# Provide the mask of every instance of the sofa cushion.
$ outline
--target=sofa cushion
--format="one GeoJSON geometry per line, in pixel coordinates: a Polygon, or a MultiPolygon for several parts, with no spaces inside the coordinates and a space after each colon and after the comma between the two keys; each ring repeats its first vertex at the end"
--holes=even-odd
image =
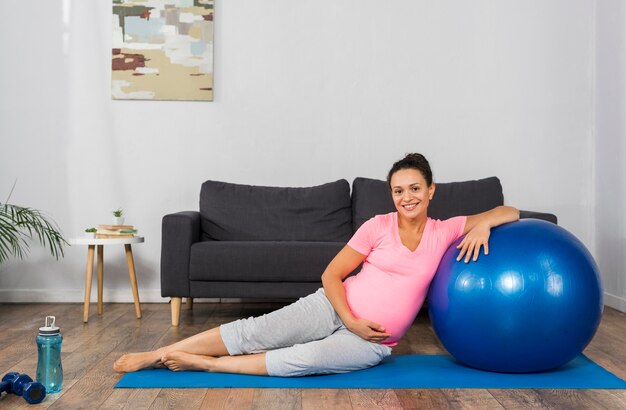
{"type": "Polygon", "coordinates": [[[190,260],[190,280],[195,281],[270,282],[319,282],[322,274],[330,261],[344,246],[345,242],[293,242],[255,241],[251,242],[243,241],[203,241],[192,245],[190,260]]]}
{"type": "Polygon", "coordinates": [[[352,234],[351,216],[350,187],[346,179],[308,188],[293,188],[254,186],[212,181],[206,181],[201,188],[200,203],[201,225],[204,239],[231,241],[326,241],[347,242],[352,234]]]}
{"type": "MultiPolygon", "coordinates": [[[[501,183],[497,177],[490,177],[484,179],[460,182],[442,183],[437,183],[434,197],[429,206],[428,213],[430,218],[439,219],[447,219],[451,217],[462,215],[471,215],[486,211],[503,204],[504,200],[501,183]]],[[[353,228],[355,232],[365,221],[378,214],[383,214],[396,211],[387,182],[379,180],[359,177],[354,180],[352,190],[352,212],[353,228]]]]}

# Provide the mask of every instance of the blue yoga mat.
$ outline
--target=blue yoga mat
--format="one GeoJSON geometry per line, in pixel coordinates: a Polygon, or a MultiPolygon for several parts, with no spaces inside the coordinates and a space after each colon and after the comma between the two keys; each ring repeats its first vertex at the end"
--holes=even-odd
{"type": "Polygon", "coordinates": [[[582,354],[567,364],[555,370],[540,373],[524,374],[507,374],[487,372],[467,367],[447,355],[391,355],[378,366],[364,370],[340,374],[288,378],[188,371],[174,372],[167,369],[150,369],[125,374],[117,384],[115,388],[362,388],[513,388],[517,389],[532,388],[561,388],[576,389],[581,388],[626,389],[626,382],[601,367],[582,354]]]}

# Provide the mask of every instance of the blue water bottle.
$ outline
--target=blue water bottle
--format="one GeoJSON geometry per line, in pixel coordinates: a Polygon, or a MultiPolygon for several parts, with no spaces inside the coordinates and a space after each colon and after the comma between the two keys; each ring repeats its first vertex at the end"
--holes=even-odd
{"type": "Polygon", "coordinates": [[[39,333],[36,339],[38,350],[38,361],[36,373],[36,380],[42,384],[46,389],[47,393],[55,393],[60,391],[62,387],[63,377],[63,371],[61,361],[61,351],[62,337],[59,327],[55,326],[55,316],[47,316],[45,319],[45,326],[39,328],[39,333]]]}

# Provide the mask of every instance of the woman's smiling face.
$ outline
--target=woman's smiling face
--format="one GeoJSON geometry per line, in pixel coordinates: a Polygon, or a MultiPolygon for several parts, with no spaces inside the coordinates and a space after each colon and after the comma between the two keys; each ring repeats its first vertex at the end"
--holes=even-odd
{"type": "Polygon", "coordinates": [[[429,187],[426,180],[420,171],[413,169],[401,169],[394,173],[391,178],[391,192],[393,201],[398,213],[408,219],[414,219],[421,215],[427,216],[427,209],[435,189],[434,183],[429,187]]]}

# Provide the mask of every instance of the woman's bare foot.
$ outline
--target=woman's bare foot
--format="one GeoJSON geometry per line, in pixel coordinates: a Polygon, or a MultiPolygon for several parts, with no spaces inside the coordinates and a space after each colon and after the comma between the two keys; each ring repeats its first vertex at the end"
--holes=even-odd
{"type": "Polygon", "coordinates": [[[148,368],[158,368],[164,366],[161,360],[163,353],[160,349],[155,351],[125,354],[114,363],[113,368],[116,372],[131,372],[148,368]]]}
{"type": "Polygon", "coordinates": [[[173,371],[191,370],[210,371],[210,365],[215,359],[215,357],[192,354],[180,351],[174,351],[176,352],[167,353],[162,356],[161,361],[166,367],[173,371]]]}

